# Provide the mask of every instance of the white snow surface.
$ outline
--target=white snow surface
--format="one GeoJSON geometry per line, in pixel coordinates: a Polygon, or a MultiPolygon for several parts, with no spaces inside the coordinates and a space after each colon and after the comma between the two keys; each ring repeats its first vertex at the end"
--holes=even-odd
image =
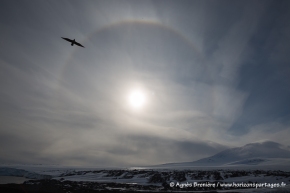
{"type": "MultiPolygon", "coordinates": [[[[240,192],[264,192],[283,191],[285,192],[290,191],[290,176],[284,176],[285,172],[276,171],[278,175],[267,175],[266,171],[270,168],[261,168],[261,174],[257,173],[253,170],[258,170],[255,164],[247,167],[253,169],[245,170],[232,165],[220,167],[207,167],[203,166],[199,167],[186,168],[186,170],[180,168],[151,168],[134,170],[133,169],[110,169],[90,168],[64,167],[56,166],[58,167],[48,166],[26,166],[27,171],[18,167],[25,168],[25,166],[16,166],[19,168],[12,168],[10,164],[10,167],[0,167],[0,176],[18,176],[36,179],[46,179],[50,178],[60,180],[66,180],[80,182],[109,182],[145,185],[153,185],[162,186],[161,182],[148,182],[153,175],[157,173],[169,173],[171,177],[167,181],[167,183],[173,182],[177,182],[179,181],[173,178],[175,171],[180,172],[184,171],[187,182],[191,183],[193,182],[216,181],[213,176],[213,172],[218,172],[223,179],[218,181],[222,181],[226,183],[230,183],[234,182],[237,183],[241,182],[246,183],[250,181],[260,183],[279,183],[283,182],[287,184],[287,186],[283,188],[277,188],[273,189],[269,188],[247,189],[239,190],[235,189],[229,190],[219,190],[219,192],[229,192],[233,191],[240,192]],[[196,178],[197,174],[201,171],[209,171],[201,178],[196,178]],[[245,175],[234,175],[236,169],[248,173],[245,175]],[[41,173],[36,173],[35,171],[39,171],[41,173]],[[205,177],[210,174],[209,178],[205,177]],[[226,175],[232,177],[225,177],[226,175]],[[119,171],[120,173],[116,175],[119,171]]],[[[268,158],[265,162],[270,163],[274,161],[268,158]]],[[[257,162],[261,162],[259,159],[257,162]]],[[[273,163],[277,163],[277,159],[276,161],[273,163]]],[[[235,173],[239,174],[239,172],[235,173]]]]}

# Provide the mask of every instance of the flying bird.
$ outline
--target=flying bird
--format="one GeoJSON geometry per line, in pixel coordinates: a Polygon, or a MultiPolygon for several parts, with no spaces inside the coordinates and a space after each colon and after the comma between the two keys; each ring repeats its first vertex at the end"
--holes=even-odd
{"type": "Polygon", "coordinates": [[[65,41],[71,42],[71,46],[75,45],[74,44],[79,46],[85,48],[84,46],[79,43],[74,40],[76,39],[72,40],[71,39],[62,37],[62,39],[67,40],[65,41]]]}

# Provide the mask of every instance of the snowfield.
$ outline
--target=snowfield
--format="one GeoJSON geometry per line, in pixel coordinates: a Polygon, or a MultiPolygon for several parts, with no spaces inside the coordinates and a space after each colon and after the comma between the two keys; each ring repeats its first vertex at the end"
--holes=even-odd
{"type": "Polygon", "coordinates": [[[124,191],[130,190],[139,191],[143,190],[150,191],[207,191],[214,190],[220,192],[232,191],[239,192],[275,192],[277,191],[290,192],[290,172],[279,170],[258,170],[253,168],[249,170],[227,169],[225,168],[221,169],[203,168],[202,170],[194,169],[179,170],[173,169],[129,169],[83,170],[80,168],[45,168],[48,170],[38,167],[43,173],[37,173],[24,170],[23,169],[7,168],[2,167],[0,170],[0,175],[27,177],[40,180],[25,181],[24,184],[31,185],[38,185],[44,183],[50,186],[55,185],[63,189],[70,189],[71,193],[73,190],[82,188],[84,189],[105,190],[124,191]],[[267,183],[269,187],[241,187],[243,186],[233,187],[235,184],[264,184],[267,183]],[[193,187],[193,184],[205,184],[208,183],[215,184],[216,188],[208,187],[193,187]],[[182,187],[178,184],[192,184],[192,187],[182,187]],[[278,184],[284,187],[270,187],[270,185],[275,186],[278,184]],[[174,186],[171,186],[173,182],[174,186]],[[230,187],[227,185],[233,185],[230,187]],[[226,184],[226,186],[221,185],[226,184]]]}

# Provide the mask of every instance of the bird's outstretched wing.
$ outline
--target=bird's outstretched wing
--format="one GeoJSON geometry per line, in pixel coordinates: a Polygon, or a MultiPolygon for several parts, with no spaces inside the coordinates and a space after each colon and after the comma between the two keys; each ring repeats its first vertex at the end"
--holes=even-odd
{"type": "Polygon", "coordinates": [[[75,44],[81,47],[86,48],[84,46],[77,42],[75,42],[75,44]]]}
{"type": "Polygon", "coordinates": [[[73,42],[71,39],[62,37],[62,39],[67,40],[65,41],[73,42]]]}

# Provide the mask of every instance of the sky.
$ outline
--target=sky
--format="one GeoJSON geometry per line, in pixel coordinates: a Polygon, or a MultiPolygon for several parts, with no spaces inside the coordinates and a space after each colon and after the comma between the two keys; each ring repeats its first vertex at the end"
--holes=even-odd
{"type": "Polygon", "coordinates": [[[0,163],[52,164],[92,166],[140,166],[176,162],[192,161],[213,155],[225,149],[263,140],[275,141],[289,146],[290,126],[290,56],[288,52],[290,48],[290,1],[256,1],[219,0],[192,1],[178,0],[138,1],[96,0],[92,1],[62,0],[41,1],[37,0],[1,0],[0,13],[0,156],[0,163]],[[61,37],[74,39],[85,47],[72,46],[61,37]]]}

